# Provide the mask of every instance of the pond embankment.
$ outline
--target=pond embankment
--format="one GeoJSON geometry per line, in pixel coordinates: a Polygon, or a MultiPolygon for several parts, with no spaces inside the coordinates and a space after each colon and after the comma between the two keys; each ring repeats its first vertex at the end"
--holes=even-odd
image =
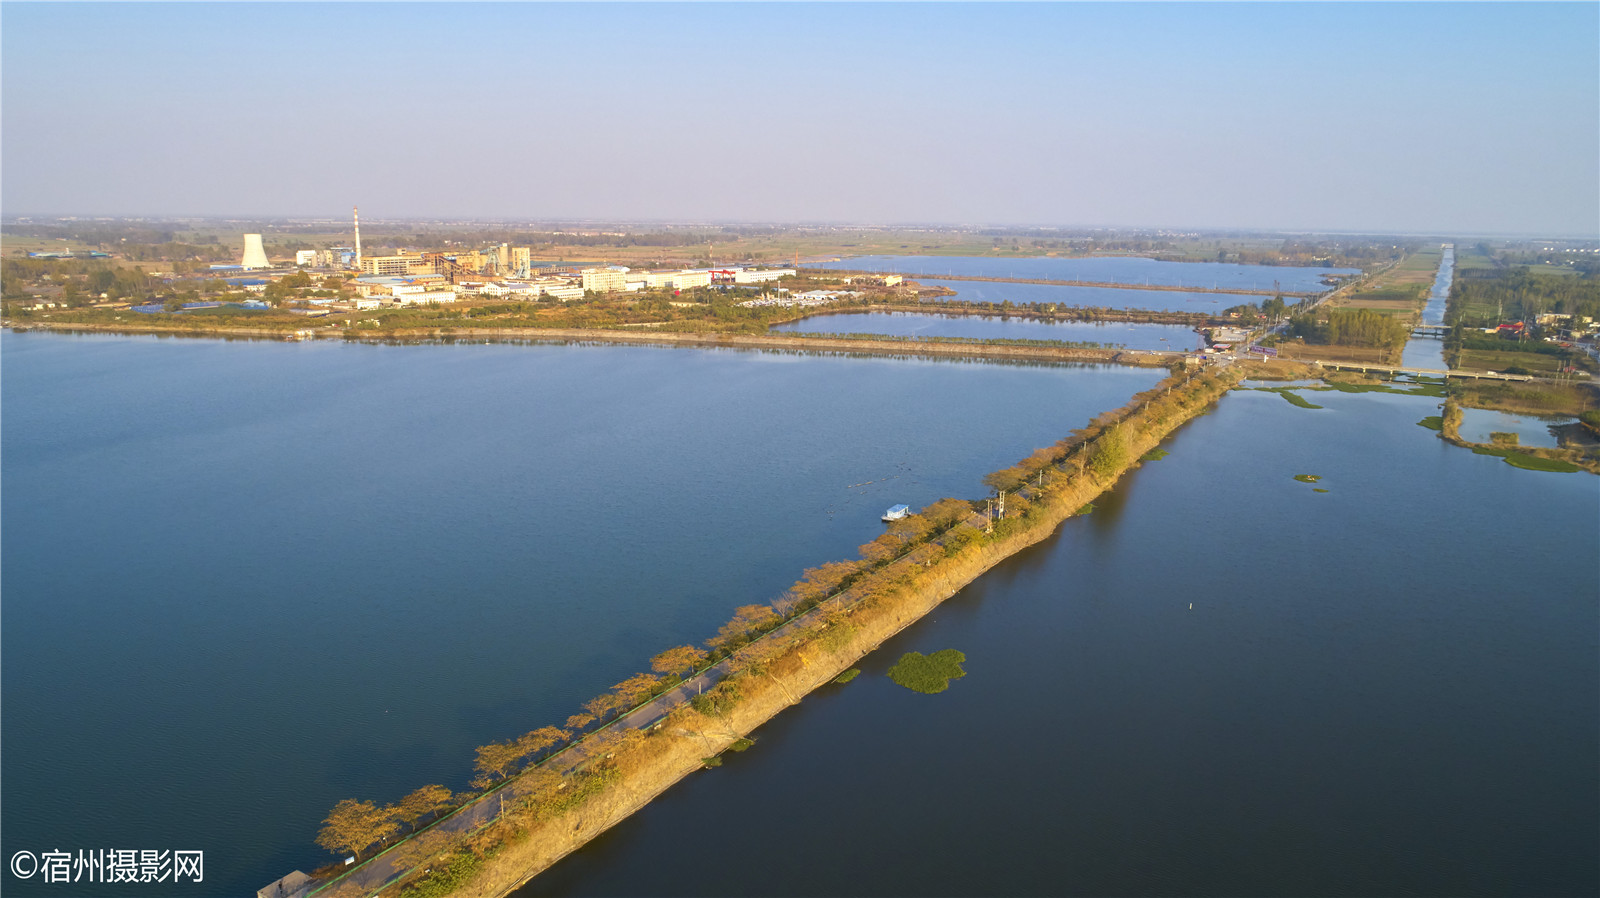
{"type": "MultiPolygon", "coordinates": [[[[995,565],[1051,535],[1064,520],[1080,512],[1175,429],[1210,406],[1240,379],[1238,367],[1175,375],[1073,435],[986,479],[1007,494],[1004,514],[990,519],[966,503],[948,499],[925,510],[930,522],[902,543],[880,540],[867,545],[838,589],[803,603],[787,619],[761,627],[763,634],[729,651],[727,673],[713,687],[636,728],[609,727],[561,754],[514,777],[499,791],[502,811],[480,830],[413,846],[407,863],[419,872],[401,895],[503,896],[635,811],[815,689],[823,687],[863,657],[995,565]],[[570,752],[580,750],[585,760],[575,764],[570,752]]],[[[326,896],[364,893],[337,884],[318,893],[326,896]]]]}
{"type": "Polygon", "coordinates": [[[796,336],[768,334],[742,334],[596,329],[538,328],[438,328],[372,329],[311,327],[295,330],[237,327],[202,328],[72,323],[30,323],[24,327],[51,330],[118,334],[284,340],[325,339],[386,343],[489,342],[588,343],[734,348],[850,354],[1123,364],[1161,367],[1180,353],[1081,348],[1053,345],[1048,341],[999,343],[974,340],[796,336]]]}

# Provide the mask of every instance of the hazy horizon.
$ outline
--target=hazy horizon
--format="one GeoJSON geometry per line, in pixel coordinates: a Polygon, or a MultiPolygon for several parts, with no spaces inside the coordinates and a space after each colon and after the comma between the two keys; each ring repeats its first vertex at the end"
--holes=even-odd
{"type": "Polygon", "coordinates": [[[1,205],[5,216],[343,218],[355,203],[372,219],[876,227],[1029,227],[1374,234],[1600,236],[1600,5],[1590,4],[989,5],[0,4],[1,205]]]}

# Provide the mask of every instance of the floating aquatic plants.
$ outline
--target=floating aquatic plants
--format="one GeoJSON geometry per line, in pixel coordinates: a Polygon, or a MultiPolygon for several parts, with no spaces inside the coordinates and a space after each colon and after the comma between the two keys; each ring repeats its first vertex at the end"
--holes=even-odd
{"type": "Polygon", "coordinates": [[[833,679],[833,683],[842,685],[850,682],[861,674],[860,668],[852,668],[843,672],[833,679]]]}
{"type": "Polygon", "coordinates": [[[1313,474],[1299,474],[1294,476],[1294,480],[1305,483],[1316,483],[1321,480],[1321,476],[1313,474]]]}
{"type": "Polygon", "coordinates": [[[1443,420],[1442,416],[1428,416],[1417,422],[1417,425],[1434,431],[1442,431],[1443,424],[1443,420]]]}
{"type": "Polygon", "coordinates": [[[1161,460],[1168,456],[1169,452],[1163,449],[1157,448],[1153,448],[1140,457],[1142,461],[1154,461],[1161,460]]]}
{"type": "Polygon", "coordinates": [[[917,652],[910,652],[904,655],[888,670],[888,676],[897,684],[920,693],[932,694],[947,690],[950,680],[963,677],[966,673],[960,665],[966,660],[964,653],[954,649],[944,649],[927,655],[917,652]]]}

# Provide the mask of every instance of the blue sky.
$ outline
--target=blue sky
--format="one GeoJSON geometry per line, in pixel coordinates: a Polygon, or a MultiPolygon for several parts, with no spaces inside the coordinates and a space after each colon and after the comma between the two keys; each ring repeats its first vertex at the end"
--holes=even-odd
{"type": "Polygon", "coordinates": [[[4,213],[341,215],[355,202],[370,216],[1044,224],[1596,235],[1600,216],[1600,4],[1564,4],[439,4],[5,4],[0,5],[0,201],[4,213]]]}

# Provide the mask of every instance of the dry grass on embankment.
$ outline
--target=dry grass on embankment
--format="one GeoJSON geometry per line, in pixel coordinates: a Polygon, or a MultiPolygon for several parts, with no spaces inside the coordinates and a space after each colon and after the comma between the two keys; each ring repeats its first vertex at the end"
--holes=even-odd
{"type": "MultiPolygon", "coordinates": [[[[1017,482],[1036,482],[1043,471],[1043,486],[1016,489],[1007,503],[1013,514],[986,535],[969,520],[935,537],[943,543],[922,543],[855,582],[848,591],[823,602],[803,626],[792,626],[735,653],[736,671],[700,698],[700,709],[680,705],[651,730],[609,734],[587,753],[598,760],[566,780],[538,769],[522,775],[507,791],[507,815],[476,834],[430,850],[426,866],[460,871],[452,884],[418,882],[416,895],[497,896],[506,894],[630,814],[782,710],[823,685],[996,564],[1051,535],[1063,521],[1090,503],[1177,427],[1208,407],[1238,380],[1242,371],[1235,368],[1167,380],[1118,411],[1106,413],[1074,437],[1037,453],[1003,473],[1017,482]]],[[[344,895],[335,887],[323,895],[344,895]]]]}

